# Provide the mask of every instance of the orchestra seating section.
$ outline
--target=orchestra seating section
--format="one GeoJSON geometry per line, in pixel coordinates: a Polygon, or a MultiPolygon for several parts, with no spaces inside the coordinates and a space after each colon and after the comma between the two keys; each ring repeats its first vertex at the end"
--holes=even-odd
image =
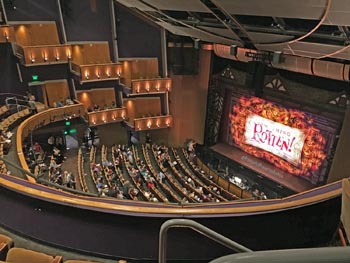
{"type": "Polygon", "coordinates": [[[169,203],[181,203],[222,202],[241,199],[236,195],[225,189],[212,180],[213,176],[203,171],[192,161],[186,158],[187,154],[186,149],[179,149],[180,155],[174,147],[170,150],[165,146],[154,145],[150,148],[143,144],[139,146],[114,145],[111,149],[104,145],[99,149],[93,145],[88,153],[90,170],[88,174],[83,171],[82,150],[79,148],[78,157],[78,175],[82,190],[86,192],[96,193],[100,196],[105,197],[113,197],[121,199],[129,199],[137,201],[162,202],[169,203]],[[89,189],[86,182],[87,176],[92,178],[94,189],[89,189]]]}

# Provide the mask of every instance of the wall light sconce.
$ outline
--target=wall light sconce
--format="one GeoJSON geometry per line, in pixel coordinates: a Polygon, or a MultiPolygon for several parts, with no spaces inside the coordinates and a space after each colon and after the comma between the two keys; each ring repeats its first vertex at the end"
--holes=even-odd
{"type": "Polygon", "coordinates": [[[138,130],[141,130],[141,128],[142,127],[138,126],[138,130]]]}
{"type": "Polygon", "coordinates": [[[171,126],[170,125],[170,121],[168,119],[166,122],[167,127],[171,126]]]}
{"type": "Polygon", "coordinates": [[[100,74],[99,71],[96,75],[99,80],[100,78],[100,74]]]}
{"type": "Polygon", "coordinates": [[[136,90],[137,93],[141,92],[140,91],[140,87],[138,86],[136,90]]]}
{"type": "Polygon", "coordinates": [[[158,121],[157,120],[156,126],[159,127],[160,127],[160,125],[158,121]]]}
{"type": "Polygon", "coordinates": [[[34,63],[35,62],[35,58],[33,57],[31,57],[31,63],[34,63]]]}
{"type": "Polygon", "coordinates": [[[114,116],[111,118],[114,120],[116,120],[116,117],[114,116]]]}
{"type": "Polygon", "coordinates": [[[151,122],[150,120],[147,124],[148,129],[152,128],[151,127],[151,122]]]}
{"type": "Polygon", "coordinates": [[[66,55],[67,53],[67,58],[70,59],[71,59],[71,51],[69,50],[68,49],[66,55]]]}
{"type": "Polygon", "coordinates": [[[60,59],[60,58],[57,54],[56,56],[56,61],[59,61],[60,59]]]}
{"type": "Polygon", "coordinates": [[[9,39],[9,37],[7,33],[8,32],[4,32],[4,36],[6,40],[6,43],[9,39]]]}
{"type": "Polygon", "coordinates": [[[111,76],[109,71],[107,71],[106,74],[109,79],[110,77],[111,76]]]}
{"type": "Polygon", "coordinates": [[[44,59],[44,61],[47,62],[48,60],[48,58],[45,54],[44,59]]]}
{"type": "Polygon", "coordinates": [[[123,113],[122,118],[124,121],[126,117],[124,113],[123,113]]]}
{"type": "Polygon", "coordinates": [[[85,74],[86,79],[89,80],[89,73],[87,71],[85,74]]]}
{"type": "Polygon", "coordinates": [[[159,82],[156,86],[156,90],[159,91],[160,90],[160,86],[159,82]]]}

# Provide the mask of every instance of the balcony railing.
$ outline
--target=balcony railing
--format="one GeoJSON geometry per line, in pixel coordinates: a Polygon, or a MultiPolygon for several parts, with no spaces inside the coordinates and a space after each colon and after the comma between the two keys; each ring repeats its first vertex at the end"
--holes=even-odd
{"type": "Polygon", "coordinates": [[[131,89],[132,89],[131,93],[134,94],[152,93],[157,92],[167,92],[171,91],[172,87],[172,82],[171,78],[157,78],[155,79],[144,79],[132,80],[131,83],[131,89]]]}
{"type": "Polygon", "coordinates": [[[67,63],[71,56],[71,45],[52,45],[30,46],[23,46],[15,45],[15,51],[17,56],[21,59],[21,63],[28,66],[31,65],[39,65],[56,64],[67,63]]]}
{"type": "Polygon", "coordinates": [[[98,111],[96,112],[89,112],[88,115],[89,125],[92,126],[106,124],[125,120],[127,117],[127,111],[125,107],[121,108],[116,108],[98,111]]]}
{"type": "Polygon", "coordinates": [[[159,129],[167,128],[172,127],[173,123],[173,117],[170,115],[167,115],[163,116],[159,116],[140,118],[135,118],[134,121],[134,127],[136,131],[144,130],[159,129]]]}
{"type": "Polygon", "coordinates": [[[98,64],[80,65],[73,63],[72,64],[72,70],[75,75],[80,76],[80,80],[81,82],[85,82],[103,80],[114,79],[118,79],[121,77],[122,71],[122,65],[119,63],[110,63],[98,64]]]}

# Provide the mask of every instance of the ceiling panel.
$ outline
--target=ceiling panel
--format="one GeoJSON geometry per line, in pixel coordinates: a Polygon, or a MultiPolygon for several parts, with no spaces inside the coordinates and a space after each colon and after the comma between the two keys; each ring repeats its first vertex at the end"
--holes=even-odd
{"type": "Polygon", "coordinates": [[[325,22],[325,24],[342,25],[350,25],[350,9],[349,0],[337,0],[335,1],[333,0],[332,3],[330,12],[325,22]]]}
{"type": "Polygon", "coordinates": [[[155,9],[150,7],[149,6],[142,3],[141,1],[137,0],[118,0],[116,1],[128,7],[135,8],[136,8],[142,11],[155,11],[155,9]]]}
{"type": "Polygon", "coordinates": [[[227,0],[211,0],[216,3],[231,14],[247,15],[262,16],[269,16],[289,18],[317,19],[323,14],[327,1],[328,0],[303,0],[305,1],[297,0],[247,0],[243,1],[227,0]]]}
{"type": "Polygon", "coordinates": [[[284,35],[273,34],[269,33],[253,32],[247,32],[248,35],[251,40],[255,43],[270,43],[285,42],[290,40],[294,38],[294,36],[284,35]]]}
{"type": "Polygon", "coordinates": [[[227,38],[238,39],[237,35],[232,32],[229,30],[225,28],[205,27],[207,26],[198,26],[198,28],[205,30],[227,38]]]}
{"type": "Polygon", "coordinates": [[[185,27],[175,26],[169,23],[163,22],[157,22],[157,24],[163,27],[169,31],[174,34],[185,36],[187,36],[200,39],[200,40],[214,43],[218,43],[231,45],[233,44],[237,45],[241,45],[241,43],[237,41],[233,40],[231,40],[221,37],[216,36],[209,33],[203,32],[203,31],[192,28],[185,27]]]}
{"type": "Polygon", "coordinates": [[[199,0],[143,0],[143,2],[147,3],[159,9],[164,10],[182,11],[199,12],[203,12],[207,13],[212,12],[199,0]]]}

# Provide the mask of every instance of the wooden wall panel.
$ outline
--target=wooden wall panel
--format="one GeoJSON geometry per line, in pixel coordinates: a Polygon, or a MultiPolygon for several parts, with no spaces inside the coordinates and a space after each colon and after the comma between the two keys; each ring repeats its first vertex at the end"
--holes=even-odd
{"type": "Polygon", "coordinates": [[[23,46],[27,46],[48,45],[55,45],[60,44],[56,24],[54,23],[33,23],[35,24],[16,25],[14,26],[15,30],[17,44],[23,46]]]}
{"type": "Polygon", "coordinates": [[[145,98],[133,99],[125,100],[123,105],[127,108],[129,120],[130,122],[134,120],[136,118],[141,118],[146,117],[159,116],[161,112],[161,108],[160,99],[159,97],[157,98],[145,98]]]}
{"type": "Polygon", "coordinates": [[[123,78],[122,82],[129,87],[131,86],[131,80],[136,79],[145,79],[158,78],[159,76],[158,59],[156,58],[141,58],[143,59],[125,60],[123,63],[123,78]]]}
{"type": "Polygon", "coordinates": [[[110,54],[109,49],[108,42],[101,42],[97,43],[90,43],[75,45],[73,45],[73,49],[72,60],[75,63],[79,65],[100,64],[107,63],[111,63],[110,54]]]}
{"type": "Polygon", "coordinates": [[[56,102],[60,101],[64,103],[65,104],[66,99],[71,96],[70,95],[68,85],[66,81],[59,81],[55,82],[47,82],[44,84],[44,88],[47,98],[48,106],[50,107],[54,107],[56,102]]]}
{"type": "Polygon", "coordinates": [[[159,116],[161,112],[160,98],[159,97],[157,98],[137,99],[136,103],[135,114],[136,118],[147,117],[155,116],[159,116]]]}
{"type": "Polygon", "coordinates": [[[124,100],[124,105],[127,109],[128,117],[128,121],[131,123],[133,123],[135,118],[136,118],[135,115],[135,100],[128,99],[130,100],[124,100]]]}
{"type": "Polygon", "coordinates": [[[170,114],[173,115],[174,122],[173,126],[170,130],[169,139],[169,144],[175,146],[183,146],[185,140],[192,138],[201,144],[204,142],[205,116],[206,118],[207,98],[208,88],[211,59],[211,51],[201,50],[199,58],[199,71],[198,75],[192,76],[172,76],[173,86],[172,92],[169,93],[170,102],[170,114]]]}
{"type": "Polygon", "coordinates": [[[72,48],[72,62],[78,65],[83,65],[84,63],[83,45],[73,45],[72,48]]]}
{"type": "Polygon", "coordinates": [[[115,93],[114,88],[105,88],[101,89],[96,89],[85,91],[84,91],[77,93],[78,100],[83,104],[87,111],[88,107],[92,107],[96,104],[100,106],[102,110],[105,104],[106,104],[110,107],[113,101],[115,101],[115,93]]]}

